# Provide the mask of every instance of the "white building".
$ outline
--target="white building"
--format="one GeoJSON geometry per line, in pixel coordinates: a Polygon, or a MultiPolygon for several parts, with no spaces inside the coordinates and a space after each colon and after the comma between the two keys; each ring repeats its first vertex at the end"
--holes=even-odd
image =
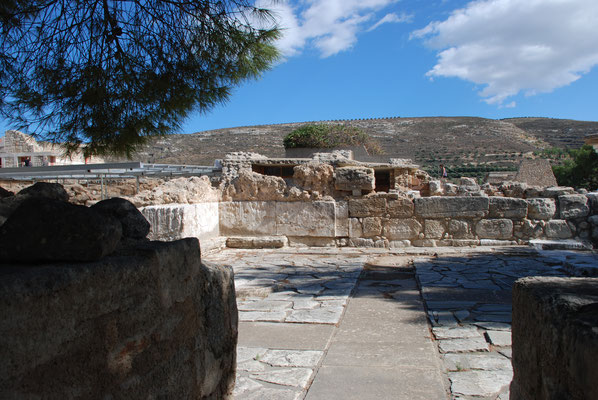
{"type": "Polygon", "coordinates": [[[61,147],[52,143],[46,142],[38,142],[31,136],[15,130],[7,130],[3,138],[0,138],[0,168],[12,168],[30,166],[46,166],[59,165],[82,164],[91,162],[98,163],[104,162],[104,160],[95,156],[92,162],[90,158],[85,159],[82,153],[78,152],[67,157],[61,147]]]}

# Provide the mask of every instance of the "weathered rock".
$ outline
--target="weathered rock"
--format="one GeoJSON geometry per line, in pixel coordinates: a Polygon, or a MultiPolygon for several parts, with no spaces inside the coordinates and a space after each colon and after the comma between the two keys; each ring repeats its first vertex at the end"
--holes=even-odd
{"type": "Polygon", "coordinates": [[[150,205],[173,204],[190,204],[211,201],[217,201],[219,196],[218,190],[212,188],[209,178],[206,175],[201,177],[177,178],[163,183],[148,191],[144,191],[128,199],[136,206],[141,207],[150,205]]]}
{"type": "Polygon", "coordinates": [[[354,199],[349,199],[349,217],[362,217],[383,216],[386,212],[386,199],[378,197],[364,197],[366,198],[354,199]]]}
{"type": "Polygon", "coordinates": [[[93,263],[48,264],[17,268],[5,265],[2,269],[0,284],[0,330],[3,338],[0,342],[0,391],[3,398],[49,398],[62,399],[85,398],[141,399],[156,398],[183,399],[229,399],[235,377],[235,350],[237,338],[237,315],[232,269],[224,267],[201,264],[197,238],[168,243],[152,242],[131,249],[128,256],[111,257],[93,263]]]}
{"type": "Polygon", "coordinates": [[[528,211],[528,205],[526,201],[522,199],[503,197],[489,197],[489,211],[488,218],[493,218],[525,219],[528,211]]]}
{"type": "Polygon", "coordinates": [[[112,253],[116,248],[121,238],[122,230],[121,224],[116,218],[101,214],[92,209],[57,200],[38,198],[31,198],[26,200],[17,208],[0,228],[0,261],[5,262],[14,262],[23,263],[57,261],[93,261],[98,260],[112,253]]]}
{"type": "Polygon", "coordinates": [[[276,235],[276,203],[272,202],[252,201],[242,202],[222,202],[218,204],[219,208],[220,234],[225,236],[238,235],[248,235],[252,236],[259,235],[276,235]]]}
{"type": "MultiPolygon", "coordinates": [[[[198,237],[202,244],[206,243],[202,240],[213,238],[219,236],[219,203],[213,202],[205,202],[207,203],[187,204],[176,204],[149,206],[141,208],[142,215],[147,219],[151,226],[151,230],[148,237],[153,240],[163,240],[167,241],[176,240],[188,237],[198,237]]],[[[223,208],[227,208],[230,203],[221,203],[223,208]]],[[[226,217],[231,217],[228,213],[226,217]]]]}
{"type": "Polygon", "coordinates": [[[388,199],[387,202],[386,209],[387,213],[390,218],[409,218],[413,216],[414,209],[414,205],[413,200],[405,197],[401,197],[397,199],[388,199]]]}
{"type": "Polygon", "coordinates": [[[591,399],[598,398],[598,368],[595,362],[598,356],[598,278],[575,278],[529,277],[518,280],[513,287],[512,358],[514,374],[509,396],[512,400],[535,399],[591,399]]]}
{"type": "Polygon", "coordinates": [[[563,220],[551,220],[546,222],[544,229],[545,233],[548,238],[557,239],[567,239],[572,237],[572,233],[567,221],[563,220]]]}
{"type": "Polygon", "coordinates": [[[588,204],[590,207],[592,213],[594,214],[598,214],[598,192],[591,192],[585,195],[588,199],[588,204]]]}
{"type": "Polygon", "coordinates": [[[429,219],[425,220],[424,227],[424,233],[426,239],[441,239],[445,232],[445,227],[444,222],[440,220],[429,219]]]}
{"type": "Polygon", "coordinates": [[[460,220],[450,220],[449,225],[449,231],[453,238],[458,239],[470,239],[474,236],[472,232],[470,223],[468,221],[460,220]]]}
{"type": "Polygon", "coordinates": [[[417,238],[422,229],[422,225],[418,221],[414,219],[408,219],[402,220],[392,219],[387,222],[384,227],[383,231],[383,235],[387,238],[391,240],[398,240],[413,239],[417,238]]]}
{"type": "Polygon", "coordinates": [[[226,242],[226,246],[230,248],[256,249],[271,248],[280,248],[285,247],[288,242],[287,238],[283,236],[273,237],[267,236],[265,237],[229,237],[226,242]]]}
{"type": "Polygon", "coordinates": [[[533,198],[527,199],[528,207],[528,218],[535,220],[548,220],[553,218],[556,212],[556,203],[554,199],[548,198],[533,198]]]}
{"type": "Polygon", "coordinates": [[[335,188],[338,190],[348,191],[357,190],[374,190],[375,184],[374,170],[372,168],[351,166],[349,167],[341,167],[336,169],[335,174],[335,188]]]}
{"type": "Polygon", "coordinates": [[[443,193],[443,186],[441,181],[437,180],[433,180],[429,182],[429,187],[428,185],[429,191],[429,196],[441,196],[443,193]]]}
{"type": "Polygon", "coordinates": [[[545,189],[541,192],[542,197],[557,199],[559,196],[563,195],[574,194],[575,192],[574,188],[568,187],[562,187],[558,186],[560,187],[550,187],[545,189]]]}
{"type": "Polygon", "coordinates": [[[98,202],[90,208],[102,214],[111,216],[119,220],[122,226],[122,236],[125,238],[138,239],[142,239],[146,237],[150,230],[150,224],[140,211],[128,200],[120,198],[112,198],[98,202]]]}
{"type": "Polygon", "coordinates": [[[528,187],[527,183],[519,182],[515,182],[509,181],[511,182],[504,182],[499,186],[499,190],[503,193],[505,197],[521,198],[524,197],[524,194],[528,187]]]}
{"type": "Polygon", "coordinates": [[[585,217],[589,214],[588,198],[584,195],[580,194],[572,194],[570,195],[562,195],[558,197],[560,216],[561,219],[569,219],[585,217]]]}
{"type": "Polygon", "coordinates": [[[543,228],[544,224],[540,222],[536,222],[529,220],[525,220],[519,225],[514,225],[514,236],[518,238],[532,239],[541,237],[544,232],[543,228]]]}
{"type": "Polygon", "coordinates": [[[381,234],[382,230],[382,223],[380,217],[366,217],[362,219],[362,235],[366,237],[377,236],[381,234]]]}
{"type": "Polygon", "coordinates": [[[513,224],[512,220],[508,219],[487,219],[478,221],[475,229],[476,233],[480,238],[489,239],[510,239],[513,235],[513,224]]]}
{"type": "Polygon", "coordinates": [[[415,215],[424,218],[440,218],[447,217],[451,218],[462,217],[482,217],[487,215],[489,206],[489,199],[486,197],[435,197],[419,198],[415,199],[415,215]]]}
{"type": "Polygon", "coordinates": [[[329,195],[333,193],[334,187],[334,168],[329,164],[312,162],[294,167],[293,181],[302,188],[309,191],[316,191],[323,195],[329,195]]]}
{"type": "Polygon", "coordinates": [[[335,201],[335,236],[340,237],[348,237],[350,234],[350,227],[348,206],[348,202],[344,201],[335,201]]]}
{"type": "Polygon", "coordinates": [[[21,196],[53,199],[61,201],[68,201],[69,198],[67,193],[62,185],[55,183],[38,182],[22,190],[17,194],[21,196]]]}
{"type": "Polygon", "coordinates": [[[324,237],[335,237],[335,202],[330,202],[317,201],[313,202],[276,202],[276,235],[297,236],[324,237]]]}
{"type": "Polygon", "coordinates": [[[358,238],[362,236],[363,234],[363,230],[361,222],[358,218],[350,218],[349,221],[349,237],[354,238],[358,238]]]}

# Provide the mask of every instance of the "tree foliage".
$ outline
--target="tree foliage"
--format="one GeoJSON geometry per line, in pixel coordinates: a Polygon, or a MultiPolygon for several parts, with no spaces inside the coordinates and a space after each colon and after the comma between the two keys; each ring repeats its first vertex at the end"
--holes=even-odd
{"type": "Polygon", "coordinates": [[[0,40],[0,114],[20,128],[29,128],[44,139],[76,146],[87,142],[86,154],[129,154],[149,137],[169,133],[177,129],[188,114],[195,110],[205,112],[228,98],[231,88],[247,79],[258,77],[279,56],[272,42],[279,36],[268,10],[255,8],[249,0],[3,0],[0,4],[1,35],[0,40]]]}
{"type": "Polygon", "coordinates": [[[576,188],[584,188],[590,190],[594,190],[598,189],[598,155],[592,146],[588,145],[584,145],[579,150],[569,150],[570,159],[565,160],[562,165],[553,166],[553,171],[559,185],[566,186],[570,186],[576,188]]]}
{"type": "Polygon", "coordinates": [[[294,130],[283,139],[284,148],[333,148],[343,146],[353,146],[362,145],[372,154],[382,154],[382,147],[366,133],[359,128],[346,125],[336,125],[319,124],[315,125],[306,125],[294,130]]]}

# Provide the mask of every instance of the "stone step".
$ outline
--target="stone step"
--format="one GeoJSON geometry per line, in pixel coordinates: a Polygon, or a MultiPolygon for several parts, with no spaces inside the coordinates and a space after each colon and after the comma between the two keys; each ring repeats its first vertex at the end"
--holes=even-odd
{"type": "Polygon", "coordinates": [[[226,246],[230,248],[249,249],[279,248],[285,247],[288,242],[287,236],[263,236],[261,237],[228,237],[226,241],[226,246]]]}
{"type": "Polygon", "coordinates": [[[555,240],[533,239],[535,240],[530,240],[529,245],[539,250],[591,250],[592,248],[591,244],[584,242],[572,239],[560,240],[555,240]]]}

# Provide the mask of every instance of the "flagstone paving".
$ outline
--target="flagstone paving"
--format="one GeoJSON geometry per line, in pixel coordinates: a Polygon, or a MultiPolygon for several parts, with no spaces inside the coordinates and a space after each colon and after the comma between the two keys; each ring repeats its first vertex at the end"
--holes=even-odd
{"type": "Polygon", "coordinates": [[[380,249],[337,249],[227,250],[203,257],[207,261],[230,265],[234,268],[239,314],[239,335],[235,399],[417,399],[508,400],[508,386],[512,378],[511,357],[511,285],[522,276],[566,276],[570,274],[588,274],[589,266],[598,261],[596,253],[568,252],[539,252],[529,248],[515,247],[491,249],[457,249],[453,248],[409,249],[391,253],[380,249]]]}

